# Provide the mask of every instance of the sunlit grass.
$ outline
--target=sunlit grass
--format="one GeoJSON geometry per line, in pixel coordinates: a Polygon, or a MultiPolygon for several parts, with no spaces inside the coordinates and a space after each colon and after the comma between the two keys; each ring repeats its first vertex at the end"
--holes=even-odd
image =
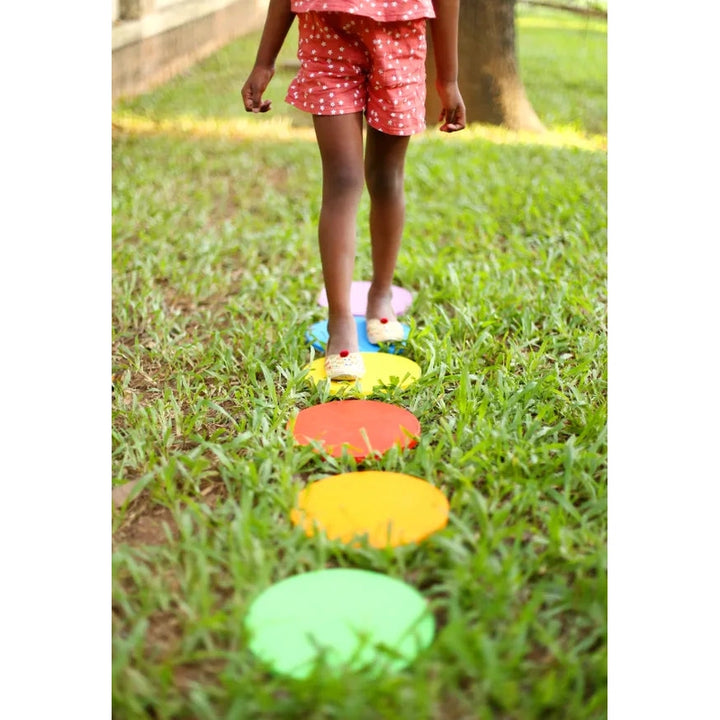
{"type": "Polygon", "coordinates": [[[517,27],[521,29],[538,28],[560,30],[576,30],[606,34],[607,30],[607,21],[589,16],[573,15],[548,9],[544,10],[537,8],[528,9],[518,4],[516,12],[516,19],[517,27]]]}
{"type": "Polygon", "coordinates": [[[234,118],[198,118],[190,116],[180,116],[155,120],[139,115],[128,113],[117,113],[113,119],[114,129],[130,133],[147,134],[164,134],[222,138],[282,140],[288,139],[315,141],[314,129],[307,127],[296,127],[288,117],[269,116],[260,122],[242,117],[234,118]]]}
{"type": "Polygon", "coordinates": [[[516,27],[516,43],[521,75],[529,100],[546,127],[553,131],[563,128],[589,136],[605,135],[607,131],[607,22],[546,9],[523,9],[519,6],[516,27]]]}
{"type": "MultiPolygon", "coordinates": [[[[190,116],[181,116],[156,120],[126,112],[116,114],[113,119],[115,129],[126,133],[183,135],[187,136],[243,139],[296,140],[315,141],[314,131],[308,127],[296,127],[289,118],[271,116],[259,121],[253,118],[197,118],[190,116]]],[[[558,127],[539,136],[535,133],[511,131],[501,127],[475,123],[469,125],[465,131],[454,136],[449,142],[469,142],[482,139],[501,144],[534,144],[552,147],[564,147],[598,151],[607,149],[607,138],[603,135],[587,135],[571,127],[558,127]]],[[[415,137],[413,143],[439,138],[437,128],[429,128],[426,132],[415,137]]]]}

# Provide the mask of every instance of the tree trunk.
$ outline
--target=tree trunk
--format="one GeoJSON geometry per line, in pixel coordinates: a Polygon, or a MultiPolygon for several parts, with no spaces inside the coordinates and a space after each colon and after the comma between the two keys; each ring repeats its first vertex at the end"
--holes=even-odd
{"type": "MultiPolygon", "coordinates": [[[[513,130],[540,132],[545,130],[529,101],[519,74],[515,46],[515,0],[460,0],[459,25],[459,87],[466,105],[467,121],[501,125],[513,130]]],[[[431,36],[428,32],[427,87],[427,125],[435,125],[441,110],[435,87],[435,71],[431,36]]]]}

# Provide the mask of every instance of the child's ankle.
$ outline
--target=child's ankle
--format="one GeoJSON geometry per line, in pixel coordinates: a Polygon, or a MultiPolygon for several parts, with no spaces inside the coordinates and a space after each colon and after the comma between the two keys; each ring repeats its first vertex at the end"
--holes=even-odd
{"type": "Polygon", "coordinates": [[[372,282],[368,290],[368,297],[378,301],[385,300],[390,300],[392,297],[392,286],[380,286],[372,282]]]}
{"type": "Polygon", "coordinates": [[[329,314],[328,321],[328,335],[327,354],[337,354],[344,350],[351,352],[357,352],[359,348],[357,333],[357,328],[354,316],[343,314],[338,316],[329,314]]]}

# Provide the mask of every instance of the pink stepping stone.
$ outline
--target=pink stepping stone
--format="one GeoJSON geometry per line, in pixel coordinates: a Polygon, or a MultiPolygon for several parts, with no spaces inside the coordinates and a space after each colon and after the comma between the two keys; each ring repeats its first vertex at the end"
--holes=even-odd
{"type": "MultiPolygon", "coordinates": [[[[368,281],[353,281],[351,288],[351,307],[353,315],[365,317],[367,301],[367,296],[371,283],[368,281]]],[[[400,316],[406,312],[412,303],[412,295],[407,289],[392,285],[392,306],[396,316],[400,316]]],[[[328,304],[326,291],[324,286],[318,297],[318,304],[326,308],[328,304]]]]}

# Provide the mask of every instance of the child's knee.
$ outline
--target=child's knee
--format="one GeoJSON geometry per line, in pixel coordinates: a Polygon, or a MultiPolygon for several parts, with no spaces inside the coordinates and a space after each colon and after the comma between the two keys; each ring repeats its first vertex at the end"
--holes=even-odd
{"type": "Polygon", "coordinates": [[[332,195],[358,195],[363,192],[364,180],[363,173],[361,168],[356,168],[346,165],[338,165],[325,168],[323,178],[324,185],[330,191],[332,195]]]}
{"type": "Polygon", "coordinates": [[[380,199],[401,197],[404,190],[404,173],[402,167],[378,167],[368,166],[365,172],[365,180],[370,198],[380,199]]]}

